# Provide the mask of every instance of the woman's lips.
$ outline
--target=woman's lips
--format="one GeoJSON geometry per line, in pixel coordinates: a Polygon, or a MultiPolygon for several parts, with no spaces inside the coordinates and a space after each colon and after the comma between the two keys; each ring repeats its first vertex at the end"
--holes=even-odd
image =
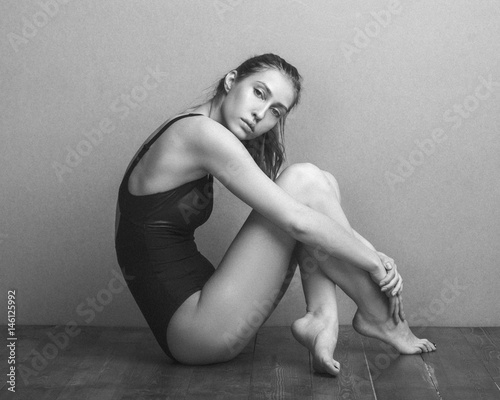
{"type": "Polygon", "coordinates": [[[253,133],[254,131],[254,126],[248,122],[244,119],[242,119],[242,120],[248,129],[253,133]]]}

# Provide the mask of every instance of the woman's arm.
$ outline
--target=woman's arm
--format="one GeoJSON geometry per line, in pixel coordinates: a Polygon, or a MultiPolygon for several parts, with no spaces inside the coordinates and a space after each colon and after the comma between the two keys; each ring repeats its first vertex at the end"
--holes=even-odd
{"type": "Polygon", "coordinates": [[[360,241],[341,225],[327,216],[301,204],[303,206],[302,215],[297,214],[297,222],[296,235],[291,235],[296,239],[308,245],[317,246],[322,250],[335,257],[343,259],[369,272],[375,281],[379,281],[385,277],[386,273],[381,260],[377,253],[360,241]]]}
{"type": "Polygon", "coordinates": [[[221,181],[231,192],[258,212],[274,223],[297,240],[313,247],[319,246],[322,250],[333,256],[347,261],[381,279],[385,276],[385,270],[377,254],[362,243],[338,223],[324,214],[320,213],[296,200],[266,176],[254,161],[242,143],[229,131],[217,122],[207,118],[192,119],[193,128],[183,132],[188,151],[201,167],[221,181]]]}
{"type": "Polygon", "coordinates": [[[380,283],[379,283],[382,288],[382,291],[387,292],[388,296],[390,294],[394,295],[402,291],[402,278],[397,270],[397,266],[392,258],[381,252],[376,250],[372,244],[360,234],[352,228],[355,237],[361,242],[369,248],[377,253],[388,273],[380,283]]]}
{"type": "Polygon", "coordinates": [[[383,264],[388,271],[387,275],[379,282],[379,286],[381,286],[381,290],[384,291],[390,300],[390,315],[392,315],[397,324],[400,320],[404,321],[406,319],[403,307],[403,304],[401,295],[403,287],[403,284],[401,276],[397,271],[397,267],[393,259],[381,252],[376,251],[373,245],[356,231],[352,229],[355,236],[358,240],[378,254],[383,264]]]}
{"type": "Polygon", "coordinates": [[[376,250],[372,244],[366,239],[357,232],[356,230],[352,229],[353,232],[355,237],[365,245],[369,248],[374,251],[376,251],[376,250]]]}

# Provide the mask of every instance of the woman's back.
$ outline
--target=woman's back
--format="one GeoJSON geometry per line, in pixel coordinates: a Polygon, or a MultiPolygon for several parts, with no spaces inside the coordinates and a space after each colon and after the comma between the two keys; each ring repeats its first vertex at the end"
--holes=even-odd
{"type": "Polygon", "coordinates": [[[158,256],[162,256],[167,261],[196,254],[197,250],[194,244],[194,230],[208,219],[211,213],[213,204],[212,176],[208,175],[164,191],[141,195],[134,194],[129,191],[129,179],[135,168],[150,148],[173,123],[188,117],[193,117],[199,114],[186,114],[175,118],[170,121],[144,145],[136,156],[127,170],[120,185],[118,203],[120,212],[116,240],[116,244],[120,264],[131,268],[134,275],[139,271],[145,272],[152,256],[159,252],[158,256]]]}
{"type": "Polygon", "coordinates": [[[166,342],[166,329],[171,316],[188,297],[200,290],[213,273],[215,269],[207,259],[200,254],[194,241],[194,230],[208,219],[212,211],[213,203],[213,176],[207,175],[164,191],[140,195],[130,193],[128,186],[129,179],[134,169],[150,148],[172,124],[179,120],[200,114],[186,114],[174,118],[163,127],[140,149],[127,170],[120,185],[118,199],[119,213],[117,217],[118,223],[115,240],[117,258],[130,290],[161,347],[171,357],[170,351],[166,342]]]}
{"type": "Polygon", "coordinates": [[[204,117],[199,113],[187,113],[178,115],[170,119],[148,138],[143,145],[140,151],[147,145],[147,150],[139,157],[139,151],[129,165],[130,175],[128,181],[128,189],[131,194],[138,196],[168,191],[189,182],[197,180],[208,174],[199,168],[186,146],[186,137],[189,131],[199,130],[199,123],[193,123],[193,118],[184,118],[186,117],[199,116],[204,117]],[[134,168],[132,163],[138,158],[134,168]]]}

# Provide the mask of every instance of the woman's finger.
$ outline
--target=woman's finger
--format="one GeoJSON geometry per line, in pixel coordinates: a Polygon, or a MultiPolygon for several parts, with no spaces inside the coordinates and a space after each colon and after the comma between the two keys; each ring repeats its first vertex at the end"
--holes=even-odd
{"type": "Polygon", "coordinates": [[[404,285],[404,281],[402,281],[401,284],[401,286],[397,294],[399,297],[400,295],[401,301],[402,299],[402,294],[404,285]]]}
{"type": "Polygon", "coordinates": [[[402,296],[398,294],[399,302],[399,306],[400,310],[399,314],[402,321],[405,321],[406,319],[403,308],[403,305],[402,296]]]}
{"type": "Polygon", "coordinates": [[[399,303],[399,298],[397,297],[392,297],[393,300],[395,305],[394,310],[394,320],[396,324],[399,324],[400,321],[399,316],[399,308],[400,310],[399,303]]]}
{"type": "Polygon", "coordinates": [[[379,285],[382,286],[386,285],[389,282],[396,276],[397,272],[398,271],[394,268],[388,271],[387,270],[387,275],[380,281],[379,285]]]}
{"type": "Polygon", "coordinates": [[[388,300],[390,300],[390,315],[393,315],[395,311],[395,298],[392,297],[388,300]]]}
{"type": "Polygon", "coordinates": [[[398,281],[392,290],[391,295],[393,296],[397,295],[400,291],[403,281],[401,275],[398,275],[399,280],[398,281]]]}
{"type": "Polygon", "coordinates": [[[396,272],[394,275],[394,276],[389,282],[382,286],[381,290],[383,291],[387,291],[391,292],[400,280],[400,275],[396,272]]]}
{"type": "Polygon", "coordinates": [[[393,259],[385,254],[379,251],[377,251],[378,256],[379,256],[384,264],[388,263],[393,264],[394,264],[394,259],[393,259]]]}

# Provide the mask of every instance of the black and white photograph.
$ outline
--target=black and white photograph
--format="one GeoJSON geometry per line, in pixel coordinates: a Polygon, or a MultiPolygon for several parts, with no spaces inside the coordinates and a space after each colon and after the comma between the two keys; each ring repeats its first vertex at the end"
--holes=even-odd
{"type": "Polygon", "coordinates": [[[322,400],[500,400],[500,1],[490,0],[4,0],[0,5],[0,169],[1,200],[0,215],[0,290],[3,297],[0,400],[216,400],[277,399],[322,400]]]}

